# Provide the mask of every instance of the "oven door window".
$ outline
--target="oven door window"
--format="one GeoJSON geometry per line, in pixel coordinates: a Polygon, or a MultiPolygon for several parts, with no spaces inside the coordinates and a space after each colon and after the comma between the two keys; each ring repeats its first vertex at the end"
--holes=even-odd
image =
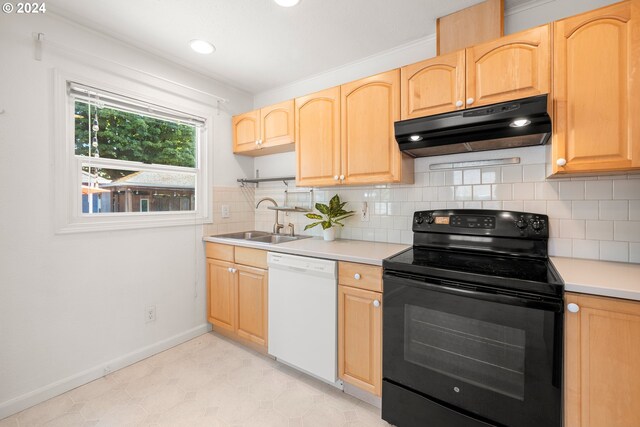
{"type": "Polygon", "coordinates": [[[554,308],[541,309],[518,303],[507,296],[496,296],[471,290],[444,290],[441,286],[385,274],[384,280],[383,357],[383,378],[396,384],[481,418],[512,427],[533,426],[556,426],[561,420],[562,336],[562,304],[558,301],[554,308]]]}
{"type": "Polygon", "coordinates": [[[424,367],[464,382],[520,400],[524,400],[525,374],[525,346],[526,334],[524,330],[494,323],[405,303],[404,316],[405,323],[404,334],[404,357],[405,361],[424,367]]]}

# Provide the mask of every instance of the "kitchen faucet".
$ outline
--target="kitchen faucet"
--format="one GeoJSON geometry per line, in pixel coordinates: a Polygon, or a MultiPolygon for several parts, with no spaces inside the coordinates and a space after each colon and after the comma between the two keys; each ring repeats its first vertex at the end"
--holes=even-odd
{"type": "MultiPolygon", "coordinates": [[[[275,234],[279,234],[279,231],[284,228],[284,225],[279,223],[279,211],[275,209],[275,222],[273,228],[273,233],[275,234]]],[[[275,207],[279,207],[277,203],[274,199],[269,197],[265,197],[258,201],[256,205],[256,209],[258,208],[260,204],[264,201],[268,201],[272,202],[275,207]]]]}

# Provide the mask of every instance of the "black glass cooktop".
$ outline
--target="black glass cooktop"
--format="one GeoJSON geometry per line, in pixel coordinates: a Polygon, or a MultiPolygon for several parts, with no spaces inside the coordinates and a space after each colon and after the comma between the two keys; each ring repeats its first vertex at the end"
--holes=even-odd
{"type": "Polygon", "coordinates": [[[388,259],[383,262],[385,270],[390,270],[439,279],[469,283],[476,283],[500,288],[537,293],[551,294],[556,295],[562,292],[563,283],[555,269],[548,259],[519,257],[497,254],[466,252],[457,250],[437,249],[414,247],[388,259]]]}

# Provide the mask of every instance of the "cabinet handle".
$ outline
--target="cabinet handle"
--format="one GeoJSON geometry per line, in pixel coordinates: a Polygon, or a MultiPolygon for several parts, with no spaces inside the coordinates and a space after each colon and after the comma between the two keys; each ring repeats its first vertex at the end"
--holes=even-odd
{"type": "Polygon", "coordinates": [[[474,98],[471,97],[466,100],[467,105],[472,105],[474,102],[474,98]]]}
{"type": "Polygon", "coordinates": [[[230,274],[232,272],[232,268],[231,267],[227,267],[229,268],[227,269],[230,274]]]}
{"type": "Polygon", "coordinates": [[[580,308],[577,304],[573,303],[569,303],[567,306],[568,311],[572,313],[576,313],[579,312],[580,308]]]}
{"type": "Polygon", "coordinates": [[[230,273],[236,273],[237,269],[233,268],[230,267],[229,270],[230,273]]]}
{"type": "Polygon", "coordinates": [[[455,106],[458,107],[458,108],[463,106],[464,104],[462,100],[458,100],[457,102],[456,100],[455,106]]]}
{"type": "Polygon", "coordinates": [[[361,279],[361,275],[359,273],[355,273],[357,274],[354,274],[354,278],[355,280],[359,280],[361,279]]]}
{"type": "Polygon", "coordinates": [[[340,175],[339,179],[342,180],[346,179],[345,178],[345,176],[344,175],[340,175]]]}
{"type": "Polygon", "coordinates": [[[260,144],[258,139],[257,141],[256,139],[255,144],[256,145],[258,146],[260,144]]]}
{"type": "Polygon", "coordinates": [[[337,180],[335,181],[339,180],[339,176],[337,175],[336,175],[334,176],[334,180],[337,180]]]}
{"type": "Polygon", "coordinates": [[[561,167],[566,165],[567,163],[566,159],[562,158],[558,158],[556,161],[556,164],[561,167]]]}
{"type": "Polygon", "coordinates": [[[373,306],[375,307],[379,307],[380,305],[380,301],[376,299],[376,300],[373,301],[373,306]]]}

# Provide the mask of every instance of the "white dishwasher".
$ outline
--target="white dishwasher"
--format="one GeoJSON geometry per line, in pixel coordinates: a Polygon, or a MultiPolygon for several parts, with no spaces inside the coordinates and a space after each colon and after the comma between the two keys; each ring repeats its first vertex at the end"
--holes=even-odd
{"type": "Polygon", "coordinates": [[[318,378],[335,385],[341,384],[337,381],[337,270],[335,261],[268,252],[269,273],[268,310],[268,353],[287,364],[300,369],[318,378]]]}

